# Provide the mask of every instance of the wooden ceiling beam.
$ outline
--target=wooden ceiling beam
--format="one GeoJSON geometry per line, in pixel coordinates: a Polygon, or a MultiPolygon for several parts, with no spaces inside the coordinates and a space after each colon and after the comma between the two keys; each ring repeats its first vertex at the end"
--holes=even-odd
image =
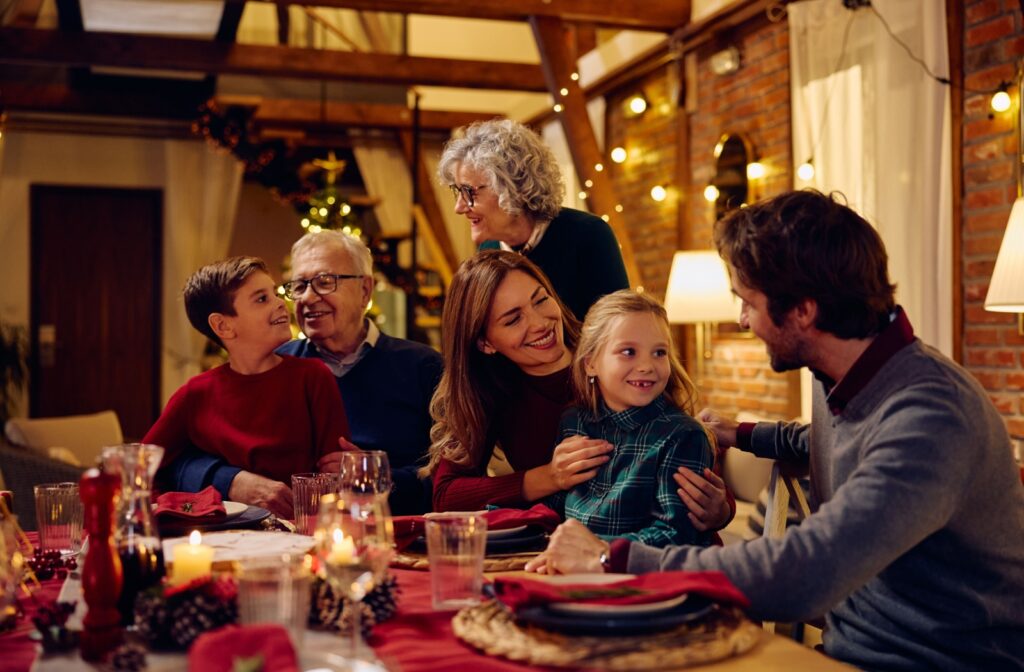
{"type": "MultiPolygon", "coordinates": [[[[322,110],[319,101],[256,98],[245,96],[218,96],[214,99],[218,106],[242,105],[254,107],[253,121],[261,128],[282,128],[293,129],[320,125],[359,128],[373,128],[406,130],[412,128],[412,110],[402,105],[327,102],[322,110]]],[[[420,128],[429,131],[448,131],[474,122],[495,118],[494,113],[420,110],[420,128]]]]}
{"type": "Polygon", "coordinates": [[[94,32],[74,32],[3,27],[0,31],[0,62],[19,64],[47,64],[73,67],[104,66],[225,74],[412,85],[420,85],[530,91],[547,91],[540,66],[527,64],[364,53],[291,47],[230,44],[206,40],[94,32]]]}
{"type": "Polygon", "coordinates": [[[556,18],[532,17],[531,23],[544,68],[545,76],[553,96],[562,109],[558,114],[578,177],[582,181],[591,180],[593,184],[588,190],[587,205],[591,212],[606,218],[617,238],[631,286],[635,287],[642,284],[642,278],[637,267],[629,234],[624,217],[614,209],[619,202],[614,184],[609,177],[588,115],[585,94],[577,82],[570,75],[578,69],[570,44],[570,38],[563,23],[556,18]]]}
{"type": "MultiPolygon", "coordinates": [[[[691,13],[691,0],[675,0],[668,2],[661,0],[556,0],[382,0],[316,0],[316,6],[373,11],[515,21],[526,21],[532,16],[557,18],[562,21],[588,23],[604,26],[669,32],[687,23],[691,13]]],[[[279,4],[294,4],[294,0],[273,0],[279,4]]]]}

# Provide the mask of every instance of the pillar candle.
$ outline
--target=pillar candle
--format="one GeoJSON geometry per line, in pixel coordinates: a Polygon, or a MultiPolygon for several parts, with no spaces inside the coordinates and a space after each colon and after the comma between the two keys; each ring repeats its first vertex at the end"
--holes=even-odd
{"type": "Polygon", "coordinates": [[[212,562],[215,550],[213,547],[201,544],[201,534],[196,530],[191,533],[188,544],[178,544],[172,548],[171,585],[179,585],[209,575],[212,569],[212,562]]]}

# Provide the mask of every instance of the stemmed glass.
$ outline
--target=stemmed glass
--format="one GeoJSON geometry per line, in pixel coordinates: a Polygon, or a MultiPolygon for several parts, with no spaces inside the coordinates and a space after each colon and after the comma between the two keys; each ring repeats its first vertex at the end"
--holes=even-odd
{"type": "Polygon", "coordinates": [[[373,492],[358,492],[343,489],[340,493],[323,495],[314,535],[315,551],[321,571],[332,588],[353,603],[352,616],[351,655],[354,660],[360,660],[360,642],[362,638],[360,623],[361,602],[367,594],[384,579],[391,556],[393,541],[392,525],[385,497],[373,492]]]}
{"type": "Polygon", "coordinates": [[[341,454],[338,483],[339,491],[351,491],[363,493],[377,493],[386,496],[390,493],[392,486],[391,473],[387,455],[384,451],[346,451],[341,454]]]}

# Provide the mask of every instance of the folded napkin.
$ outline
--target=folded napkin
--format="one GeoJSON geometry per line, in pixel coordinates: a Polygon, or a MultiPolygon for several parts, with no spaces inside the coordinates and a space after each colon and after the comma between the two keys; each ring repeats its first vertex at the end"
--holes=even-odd
{"type": "Polygon", "coordinates": [[[168,492],[161,495],[156,499],[157,505],[153,512],[155,516],[192,519],[216,519],[225,516],[225,510],[220,493],[213,486],[209,486],[198,493],[174,492],[168,492]]]}
{"type": "Polygon", "coordinates": [[[521,578],[497,578],[493,584],[495,594],[502,603],[515,611],[525,607],[567,602],[612,605],[621,605],[651,603],[670,599],[685,593],[699,594],[715,601],[733,603],[745,608],[749,606],[749,599],[731,583],[724,573],[717,571],[674,571],[650,573],[611,583],[601,584],[585,583],[557,585],[540,580],[521,578]]]}
{"type": "Polygon", "coordinates": [[[200,635],[195,641],[188,653],[188,672],[232,672],[237,669],[242,669],[266,672],[299,672],[296,653],[286,629],[279,624],[259,624],[246,626],[229,625],[200,635]]]}
{"type": "MultiPolygon", "coordinates": [[[[488,530],[498,530],[530,525],[541,527],[546,532],[551,533],[562,521],[559,515],[551,508],[542,504],[538,504],[527,510],[506,508],[487,511],[483,513],[488,525],[488,530]]],[[[423,536],[425,528],[425,516],[399,516],[393,518],[395,539],[398,550],[403,550],[419,538],[423,536]]]]}

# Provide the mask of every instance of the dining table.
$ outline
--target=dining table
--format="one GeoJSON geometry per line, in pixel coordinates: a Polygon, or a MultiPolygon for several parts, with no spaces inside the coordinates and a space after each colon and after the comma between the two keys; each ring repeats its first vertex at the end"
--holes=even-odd
{"type": "MultiPolygon", "coordinates": [[[[513,672],[527,670],[582,669],[529,666],[479,652],[457,638],[452,627],[453,611],[435,611],[431,605],[430,571],[393,568],[399,589],[395,616],[376,625],[367,642],[380,664],[390,670],[406,672],[433,672],[456,669],[477,672],[513,672]]],[[[32,596],[19,598],[25,612],[12,631],[0,634],[0,672],[84,672],[99,669],[79,659],[77,651],[58,654],[42,654],[37,644],[30,636],[32,630],[31,615],[37,605],[56,599],[62,588],[62,580],[52,579],[41,583],[32,596]]],[[[746,653],[699,667],[710,672],[768,672],[798,669],[817,670],[824,672],[854,669],[788,638],[762,631],[758,643],[746,653]]],[[[321,651],[345,651],[348,638],[335,633],[309,629],[304,635],[301,649],[303,653],[321,651]]],[[[188,668],[185,653],[147,653],[148,669],[157,672],[185,672],[188,668]]],[[[526,576],[525,571],[488,573],[488,579],[500,576],[526,576]]],[[[35,534],[29,532],[30,541],[36,542],[35,534]]]]}

